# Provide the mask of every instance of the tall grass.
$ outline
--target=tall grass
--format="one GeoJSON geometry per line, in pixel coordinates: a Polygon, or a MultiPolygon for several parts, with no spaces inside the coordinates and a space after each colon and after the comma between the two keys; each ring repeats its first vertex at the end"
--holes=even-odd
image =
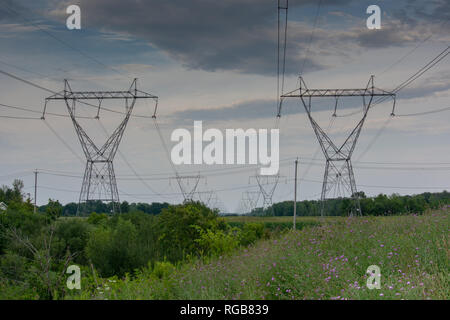
{"type": "Polygon", "coordinates": [[[213,258],[208,261],[194,261],[157,277],[149,270],[142,271],[136,279],[108,279],[94,292],[85,292],[76,298],[137,299],[449,299],[449,249],[448,245],[449,209],[436,213],[418,216],[367,217],[324,219],[320,226],[307,227],[301,230],[287,232],[280,238],[256,242],[255,246],[238,250],[229,256],[213,258]],[[366,270],[371,265],[378,265],[381,270],[381,289],[369,290],[366,285],[367,277],[366,270]]]}

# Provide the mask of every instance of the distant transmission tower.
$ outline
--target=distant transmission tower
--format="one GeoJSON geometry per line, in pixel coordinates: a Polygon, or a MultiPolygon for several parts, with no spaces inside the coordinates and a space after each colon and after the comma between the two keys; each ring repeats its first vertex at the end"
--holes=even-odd
{"type": "Polygon", "coordinates": [[[198,195],[200,201],[206,206],[210,208],[216,208],[218,204],[218,198],[216,192],[212,190],[208,190],[210,191],[200,191],[195,193],[198,195]]]}
{"type": "Polygon", "coordinates": [[[201,174],[195,175],[182,175],[176,174],[176,176],[170,179],[175,179],[177,182],[184,199],[184,203],[193,201],[194,195],[197,189],[199,183],[201,179],[205,179],[205,177],[200,175],[201,174]]]}
{"type": "Polygon", "coordinates": [[[328,195],[333,192],[340,194],[346,192],[353,199],[349,214],[362,214],[351,161],[351,157],[369,110],[372,104],[374,97],[383,97],[379,99],[392,98],[395,106],[395,93],[385,91],[374,87],[374,76],[371,76],[366,88],[360,89],[308,89],[301,76],[299,88],[291,92],[282,95],[280,99],[289,98],[300,98],[326,159],[326,163],[321,195],[321,214],[323,217],[325,201],[328,195]],[[362,97],[363,103],[363,116],[356,126],[351,132],[345,141],[340,147],[336,146],[330,138],[325,132],[317,123],[312,116],[311,99],[324,97],[333,97],[336,99],[333,116],[336,116],[336,111],[339,97],[362,97]]]}
{"type": "Polygon", "coordinates": [[[155,113],[157,104],[158,97],[144,92],[137,89],[137,79],[134,79],[130,88],[126,91],[72,91],[68,81],[64,79],[64,90],[45,99],[45,104],[42,119],[45,119],[45,114],[48,102],[52,100],[64,100],[87,161],[82,185],[79,199],[78,214],[83,211],[82,204],[88,204],[89,201],[98,200],[111,203],[113,213],[120,212],[119,197],[113,164],[113,160],[116,153],[135,104],[137,99],[152,99],[156,101],[155,109],[155,113]],[[101,147],[97,146],[81,126],[78,121],[75,113],[77,101],[97,108],[97,114],[95,118],[99,119],[99,116],[103,100],[118,100],[116,99],[124,100],[125,104],[125,112],[117,112],[125,114],[122,121],[101,147]],[[91,104],[86,101],[95,100],[98,104],[91,104]]]}
{"type": "Polygon", "coordinates": [[[257,206],[261,193],[260,191],[245,191],[242,195],[243,208],[246,213],[251,213],[257,206]]]}
{"type": "MultiPolygon", "coordinates": [[[[267,209],[268,207],[272,206],[273,202],[272,201],[275,190],[281,177],[279,174],[275,175],[264,175],[256,174],[255,176],[251,176],[250,179],[255,179],[260,189],[260,194],[262,195],[263,203],[263,209],[267,209]]],[[[273,213],[273,206],[272,208],[272,215],[273,213]]]]}

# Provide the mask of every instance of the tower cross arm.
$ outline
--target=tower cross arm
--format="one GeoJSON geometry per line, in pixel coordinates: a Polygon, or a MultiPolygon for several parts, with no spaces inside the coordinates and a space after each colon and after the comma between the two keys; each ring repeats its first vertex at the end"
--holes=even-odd
{"type": "Polygon", "coordinates": [[[46,99],[49,100],[89,100],[118,99],[157,99],[158,97],[149,93],[144,92],[139,90],[132,90],[128,91],[62,91],[51,96],[46,99]]]}
{"type": "Polygon", "coordinates": [[[292,91],[282,95],[281,98],[291,98],[298,97],[296,98],[305,97],[334,97],[357,96],[395,96],[395,93],[386,91],[378,88],[368,88],[346,89],[317,89],[299,88],[292,91]]]}

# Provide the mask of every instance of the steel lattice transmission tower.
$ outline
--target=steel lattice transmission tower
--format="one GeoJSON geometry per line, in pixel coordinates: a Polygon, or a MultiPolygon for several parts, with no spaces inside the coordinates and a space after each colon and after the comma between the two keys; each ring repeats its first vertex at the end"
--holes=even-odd
{"type": "Polygon", "coordinates": [[[197,175],[180,175],[177,173],[175,177],[170,178],[169,182],[169,184],[171,179],[175,179],[176,180],[184,199],[184,202],[192,202],[197,189],[199,183],[201,179],[206,179],[205,177],[199,174],[197,175]]]}
{"type": "Polygon", "coordinates": [[[114,170],[113,161],[126,127],[130,118],[137,99],[153,99],[155,102],[155,109],[153,115],[155,117],[157,107],[158,97],[137,89],[137,79],[134,79],[129,89],[125,91],[72,91],[68,81],[64,79],[64,90],[45,99],[44,111],[42,117],[44,119],[48,101],[56,100],[64,100],[82,148],[87,160],[79,199],[78,214],[82,211],[81,205],[93,200],[98,200],[111,203],[113,213],[120,212],[119,195],[114,170]],[[123,100],[125,104],[125,112],[117,111],[113,111],[124,114],[124,118],[102,146],[96,145],[77,120],[76,111],[76,106],[77,102],[97,108],[97,114],[95,118],[99,120],[101,105],[104,100],[123,100]],[[92,104],[86,101],[96,100],[97,104],[92,104]]]}
{"type": "Polygon", "coordinates": [[[220,201],[217,194],[214,190],[208,190],[206,191],[198,191],[196,192],[198,196],[200,202],[201,202],[206,206],[212,209],[216,209],[219,207],[220,201]]]}
{"type": "Polygon", "coordinates": [[[308,89],[302,77],[300,77],[300,85],[298,89],[282,95],[280,99],[291,98],[300,98],[321,148],[326,159],[326,163],[321,195],[321,214],[323,217],[325,201],[328,195],[333,191],[349,193],[352,199],[352,203],[349,214],[351,215],[356,214],[361,215],[361,211],[359,197],[357,190],[351,161],[351,157],[355,148],[356,144],[369,110],[374,103],[374,97],[380,97],[380,99],[392,98],[395,106],[395,94],[379,89],[374,86],[374,76],[371,76],[366,88],[358,89],[308,89]],[[363,104],[362,117],[341,146],[338,147],[318,124],[312,116],[312,98],[335,97],[334,116],[336,116],[336,111],[340,97],[362,97],[363,104]]]}
{"type": "MultiPolygon", "coordinates": [[[[276,188],[281,177],[279,174],[275,175],[263,175],[257,174],[250,177],[248,180],[255,179],[260,189],[260,194],[262,195],[263,203],[263,210],[271,207],[273,203],[272,199],[276,188]]],[[[272,214],[273,212],[273,206],[272,208],[272,214]]]]}
{"type": "Polygon", "coordinates": [[[261,193],[260,191],[245,191],[242,195],[243,208],[246,213],[251,213],[257,206],[261,193]]]}

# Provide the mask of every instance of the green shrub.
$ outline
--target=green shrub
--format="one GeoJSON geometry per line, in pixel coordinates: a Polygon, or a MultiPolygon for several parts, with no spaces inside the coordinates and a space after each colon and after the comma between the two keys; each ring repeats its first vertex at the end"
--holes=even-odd
{"type": "Polygon", "coordinates": [[[104,213],[98,214],[100,213],[92,212],[89,216],[87,220],[88,223],[95,225],[100,225],[105,224],[108,219],[108,216],[104,213]]]}
{"type": "Polygon", "coordinates": [[[199,239],[202,231],[211,230],[225,230],[227,226],[223,219],[219,218],[217,212],[210,209],[200,202],[193,202],[181,205],[170,206],[166,209],[163,209],[162,213],[158,216],[158,223],[160,227],[160,232],[158,240],[161,247],[160,248],[166,255],[167,260],[174,262],[181,260],[188,255],[199,254],[202,249],[196,239],[199,239]]]}
{"type": "Polygon", "coordinates": [[[49,221],[48,217],[44,214],[39,213],[35,214],[31,211],[24,207],[19,206],[14,209],[11,205],[5,213],[0,214],[0,254],[4,252],[8,249],[16,250],[12,248],[19,245],[15,243],[12,243],[7,235],[8,231],[12,229],[20,230],[21,234],[29,238],[33,238],[41,234],[41,230],[48,225],[49,221]]]}
{"type": "Polygon", "coordinates": [[[158,279],[166,278],[175,271],[175,266],[169,262],[156,262],[154,265],[153,270],[151,274],[154,277],[158,279]]]}
{"type": "Polygon", "coordinates": [[[233,234],[231,230],[227,232],[223,230],[218,229],[214,231],[210,229],[205,230],[198,228],[200,234],[199,238],[195,240],[200,247],[200,251],[205,255],[218,256],[229,253],[233,250],[238,247],[239,243],[237,237],[233,234]]]}
{"type": "Polygon", "coordinates": [[[245,223],[240,233],[239,234],[239,243],[244,246],[247,246],[254,243],[256,240],[261,239],[264,235],[264,224],[262,223],[245,223]]]}
{"type": "Polygon", "coordinates": [[[110,258],[111,252],[112,230],[108,229],[98,229],[91,233],[91,234],[86,247],[86,256],[102,274],[113,274],[113,269],[111,266],[110,258]]]}
{"type": "Polygon", "coordinates": [[[59,217],[60,217],[62,213],[63,207],[59,202],[58,200],[55,201],[51,199],[49,199],[49,201],[47,205],[46,206],[45,211],[48,216],[51,220],[55,220],[59,217]]]}
{"type": "Polygon", "coordinates": [[[75,255],[74,262],[81,264],[87,264],[87,260],[85,252],[85,248],[87,244],[91,227],[88,223],[78,218],[72,218],[57,221],[55,225],[55,231],[52,248],[55,255],[59,258],[63,258],[68,251],[75,255]]]}
{"type": "Polygon", "coordinates": [[[136,227],[129,221],[119,218],[117,224],[114,229],[108,228],[99,228],[92,232],[87,244],[86,249],[87,258],[91,260],[94,265],[99,271],[102,276],[107,277],[115,275],[122,276],[126,273],[141,266],[137,262],[136,242],[137,236],[136,227]]]}
{"type": "Polygon", "coordinates": [[[21,282],[24,281],[25,275],[27,271],[27,259],[15,253],[11,252],[7,252],[0,256],[0,278],[10,280],[17,282],[21,282]]]}

